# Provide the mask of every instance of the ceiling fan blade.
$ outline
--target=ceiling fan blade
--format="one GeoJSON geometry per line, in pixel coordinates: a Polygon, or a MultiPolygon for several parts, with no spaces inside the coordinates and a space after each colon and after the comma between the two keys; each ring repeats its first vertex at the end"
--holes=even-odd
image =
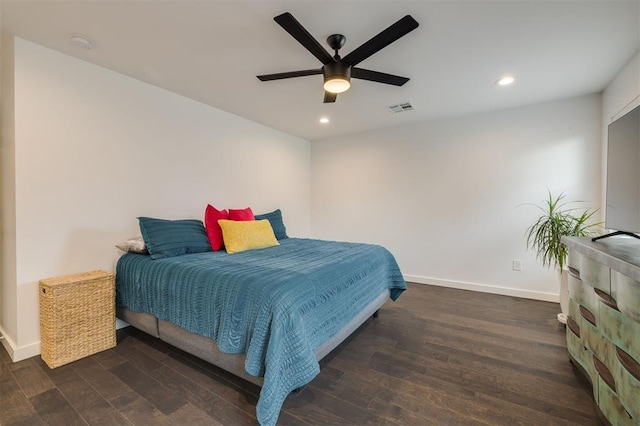
{"type": "Polygon", "coordinates": [[[354,67],[351,70],[351,77],[375,82],[393,85],[397,86],[401,86],[411,79],[408,78],[364,69],[354,67]]]}
{"type": "Polygon", "coordinates": [[[406,15],[395,23],[372,38],[341,59],[353,66],[359,63],[372,55],[415,29],[419,26],[418,22],[410,15],[406,15]]]}
{"type": "Polygon", "coordinates": [[[337,95],[336,93],[333,93],[325,91],[324,98],[324,103],[333,103],[336,101],[337,95]]]}
{"type": "Polygon", "coordinates": [[[323,73],[322,69],[312,69],[308,70],[304,70],[279,73],[262,75],[256,77],[262,81],[267,81],[283,79],[298,77],[313,75],[321,74],[323,73]]]}
{"type": "Polygon", "coordinates": [[[336,61],[334,59],[322,46],[288,11],[275,17],[274,20],[312,54],[324,64],[336,61]]]}

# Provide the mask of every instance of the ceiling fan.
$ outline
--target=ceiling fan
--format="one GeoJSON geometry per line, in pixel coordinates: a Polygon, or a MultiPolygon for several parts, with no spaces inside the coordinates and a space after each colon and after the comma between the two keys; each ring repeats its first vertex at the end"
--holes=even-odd
{"type": "Polygon", "coordinates": [[[323,64],[321,68],[262,75],[256,77],[262,81],[267,81],[321,74],[324,76],[324,103],[336,102],[337,94],[349,90],[351,77],[390,85],[401,86],[407,82],[409,78],[369,70],[355,67],[361,62],[418,27],[418,22],[408,14],[351,52],[342,59],[338,53],[339,49],[345,44],[346,36],[339,34],[332,34],[327,39],[328,46],[335,52],[334,56],[330,55],[318,42],[290,13],[286,12],[275,17],[275,21],[323,64]]]}

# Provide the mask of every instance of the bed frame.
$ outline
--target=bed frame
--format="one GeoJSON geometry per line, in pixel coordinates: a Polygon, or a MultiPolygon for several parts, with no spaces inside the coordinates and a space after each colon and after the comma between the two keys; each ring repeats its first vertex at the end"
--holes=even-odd
{"type": "MultiPolygon", "coordinates": [[[[206,361],[233,374],[257,385],[262,386],[263,378],[250,375],[245,370],[245,354],[227,354],[220,351],[214,340],[188,331],[167,321],[159,319],[150,314],[132,311],[126,308],[117,307],[117,317],[134,327],[141,330],[174,346],[206,361]]],[[[348,337],[370,317],[375,316],[382,305],[389,299],[390,291],[386,290],[381,293],[363,310],[358,314],[334,336],[314,350],[318,362],[328,354],[348,337]]]]}

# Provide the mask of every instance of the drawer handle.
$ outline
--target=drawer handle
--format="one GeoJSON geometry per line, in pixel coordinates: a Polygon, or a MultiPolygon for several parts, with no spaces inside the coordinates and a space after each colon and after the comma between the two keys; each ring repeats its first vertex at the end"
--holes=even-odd
{"type": "Polygon", "coordinates": [[[640,364],[633,359],[630,355],[623,350],[616,346],[616,355],[618,359],[622,365],[636,380],[640,381],[640,364]]]}
{"type": "Polygon", "coordinates": [[[597,296],[601,299],[603,303],[615,310],[619,311],[616,300],[611,296],[601,290],[600,290],[596,288],[594,290],[597,296]]]}
{"type": "Polygon", "coordinates": [[[589,310],[582,306],[580,306],[579,309],[582,317],[585,319],[594,326],[596,326],[596,321],[595,317],[589,310]]]}
{"type": "Polygon", "coordinates": [[[599,375],[608,386],[615,392],[617,392],[614,378],[610,371],[605,364],[600,361],[596,356],[593,356],[593,362],[596,369],[599,375]]]}
{"type": "Polygon", "coordinates": [[[580,328],[576,321],[571,318],[572,317],[567,317],[567,325],[571,331],[572,332],[579,338],[580,338],[580,328]]]}
{"type": "Polygon", "coordinates": [[[570,267],[568,267],[569,274],[571,275],[575,278],[580,279],[580,271],[574,268],[570,267]]]}

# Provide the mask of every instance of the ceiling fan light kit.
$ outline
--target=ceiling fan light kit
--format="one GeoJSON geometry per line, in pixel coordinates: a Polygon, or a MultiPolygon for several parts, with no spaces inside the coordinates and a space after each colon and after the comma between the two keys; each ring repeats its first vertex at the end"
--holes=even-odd
{"type": "Polygon", "coordinates": [[[350,88],[351,68],[343,62],[332,62],[323,66],[324,82],[323,88],[328,92],[338,94],[344,92],[350,88]]]}
{"type": "Polygon", "coordinates": [[[408,14],[354,50],[342,59],[337,51],[345,44],[346,37],[340,34],[332,34],[327,39],[328,46],[336,53],[332,57],[305,28],[289,13],[286,12],[275,17],[275,21],[323,64],[321,68],[317,69],[294,71],[256,76],[262,81],[267,81],[322,74],[324,81],[324,103],[336,102],[337,94],[345,92],[351,85],[351,77],[370,81],[398,86],[404,85],[410,79],[408,78],[355,67],[359,63],[415,29],[419,26],[418,22],[408,14]]]}

